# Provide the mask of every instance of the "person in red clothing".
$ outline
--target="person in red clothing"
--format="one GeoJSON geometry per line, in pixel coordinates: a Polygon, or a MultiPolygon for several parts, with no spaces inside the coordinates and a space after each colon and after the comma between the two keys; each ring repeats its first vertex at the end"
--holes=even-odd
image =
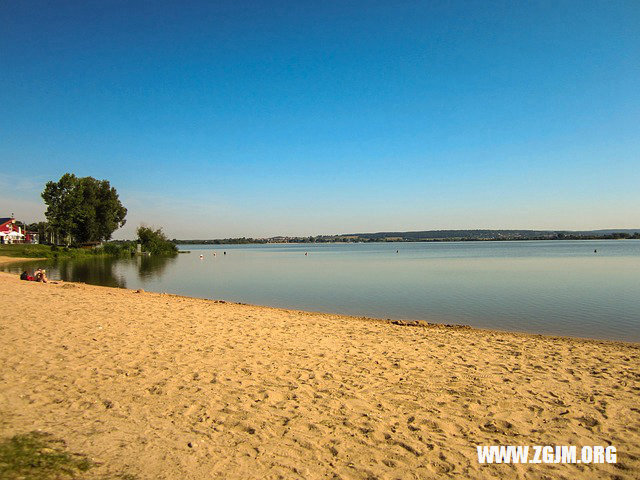
{"type": "Polygon", "coordinates": [[[29,275],[27,271],[25,271],[20,275],[20,279],[22,280],[29,281],[35,281],[35,279],[33,276],[29,275]]]}

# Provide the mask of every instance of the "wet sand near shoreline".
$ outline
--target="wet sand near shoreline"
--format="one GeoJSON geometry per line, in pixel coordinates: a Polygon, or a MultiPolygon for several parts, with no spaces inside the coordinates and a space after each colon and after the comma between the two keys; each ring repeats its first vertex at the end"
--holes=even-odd
{"type": "Polygon", "coordinates": [[[640,344],[567,338],[437,326],[410,326],[346,316],[295,311],[69,283],[54,285],[19,281],[16,275],[0,274],[0,298],[7,309],[0,319],[0,435],[4,437],[40,429],[65,440],[71,450],[85,453],[99,464],[94,475],[113,475],[124,470],[142,479],[288,478],[394,479],[399,478],[585,478],[639,478],[640,466],[640,344]],[[478,465],[476,445],[612,445],[616,446],[619,462],[614,465],[478,465]]]}

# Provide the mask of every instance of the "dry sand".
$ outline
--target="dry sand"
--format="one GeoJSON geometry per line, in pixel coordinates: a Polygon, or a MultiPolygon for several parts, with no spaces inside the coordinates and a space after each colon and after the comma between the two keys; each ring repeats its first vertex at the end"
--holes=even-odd
{"type": "Polygon", "coordinates": [[[19,281],[16,276],[0,273],[0,298],[5,308],[0,323],[0,436],[42,429],[66,440],[72,450],[86,453],[101,464],[96,473],[130,472],[140,479],[285,478],[395,479],[400,478],[638,478],[640,471],[640,345],[466,329],[399,326],[380,321],[235,304],[76,284],[45,285],[19,281]],[[552,445],[615,445],[619,451],[617,465],[478,465],[476,444],[552,445]]]}

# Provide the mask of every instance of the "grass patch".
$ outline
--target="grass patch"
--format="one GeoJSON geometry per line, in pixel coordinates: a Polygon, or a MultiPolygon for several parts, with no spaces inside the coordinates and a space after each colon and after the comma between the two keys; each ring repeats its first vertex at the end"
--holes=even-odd
{"type": "Polygon", "coordinates": [[[67,452],[64,441],[56,439],[47,433],[32,432],[32,433],[16,435],[0,442],[0,478],[7,480],[62,480],[83,478],[82,474],[95,465],[84,455],[67,452]]]}
{"type": "Polygon", "coordinates": [[[31,258],[66,258],[87,257],[94,256],[99,253],[104,254],[102,251],[91,249],[68,247],[61,247],[38,244],[11,244],[7,245],[0,245],[0,256],[31,258]]]}
{"type": "Polygon", "coordinates": [[[0,245],[0,255],[9,257],[40,258],[47,258],[52,257],[52,253],[51,246],[35,244],[11,244],[7,245],[0,245]]]}
{"type": "Polygon", "coordinates": [[[120,472],[113,474],[102,474],[98,475],[86,473],[98,464],[90,460],[84,455],[67,451],[65,442],[47,433],[37,432],[32,432],[25,434],[19,434],[12,437],[0,440],[0,479],[7,480],[139,480],[137,476],[129,473],[120,472]]]}
{"type": "MultiPolygon", "coordinates": [[[[39,244],[16,244],[0,245],[0,256],[28,258],[83,258],[100,256],[123,257],[131,257],[135,255],[137,250],[137,241],[109,241],[95,248],[89,247],[75,247],[55,246],[39,244]]],[[[147,246],[143,246],[143,250],[157,256],[174,256],[177,252],[177,247],[172,243],[167,241],[147,246]]]]}

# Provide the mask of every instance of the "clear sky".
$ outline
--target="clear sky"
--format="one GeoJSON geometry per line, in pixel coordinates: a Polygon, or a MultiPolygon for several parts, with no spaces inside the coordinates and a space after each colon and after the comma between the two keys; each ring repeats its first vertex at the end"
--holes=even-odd
{"type": "Polygon", "coordinates": [[[112,181],[129,211],[127,225],[113,237],[131,237],[140,221],[163,227],[170,237],[185,238],[323,234],[371,231],[455,228],[495,228],[576,229],[640,227],[640,1],[348,1],[93,1],[39,2],[26,0],[0,2],[0,217],[13,212],[27,222],[44,219],[40,193],[45,182],[68,172],[112,181]]]}

